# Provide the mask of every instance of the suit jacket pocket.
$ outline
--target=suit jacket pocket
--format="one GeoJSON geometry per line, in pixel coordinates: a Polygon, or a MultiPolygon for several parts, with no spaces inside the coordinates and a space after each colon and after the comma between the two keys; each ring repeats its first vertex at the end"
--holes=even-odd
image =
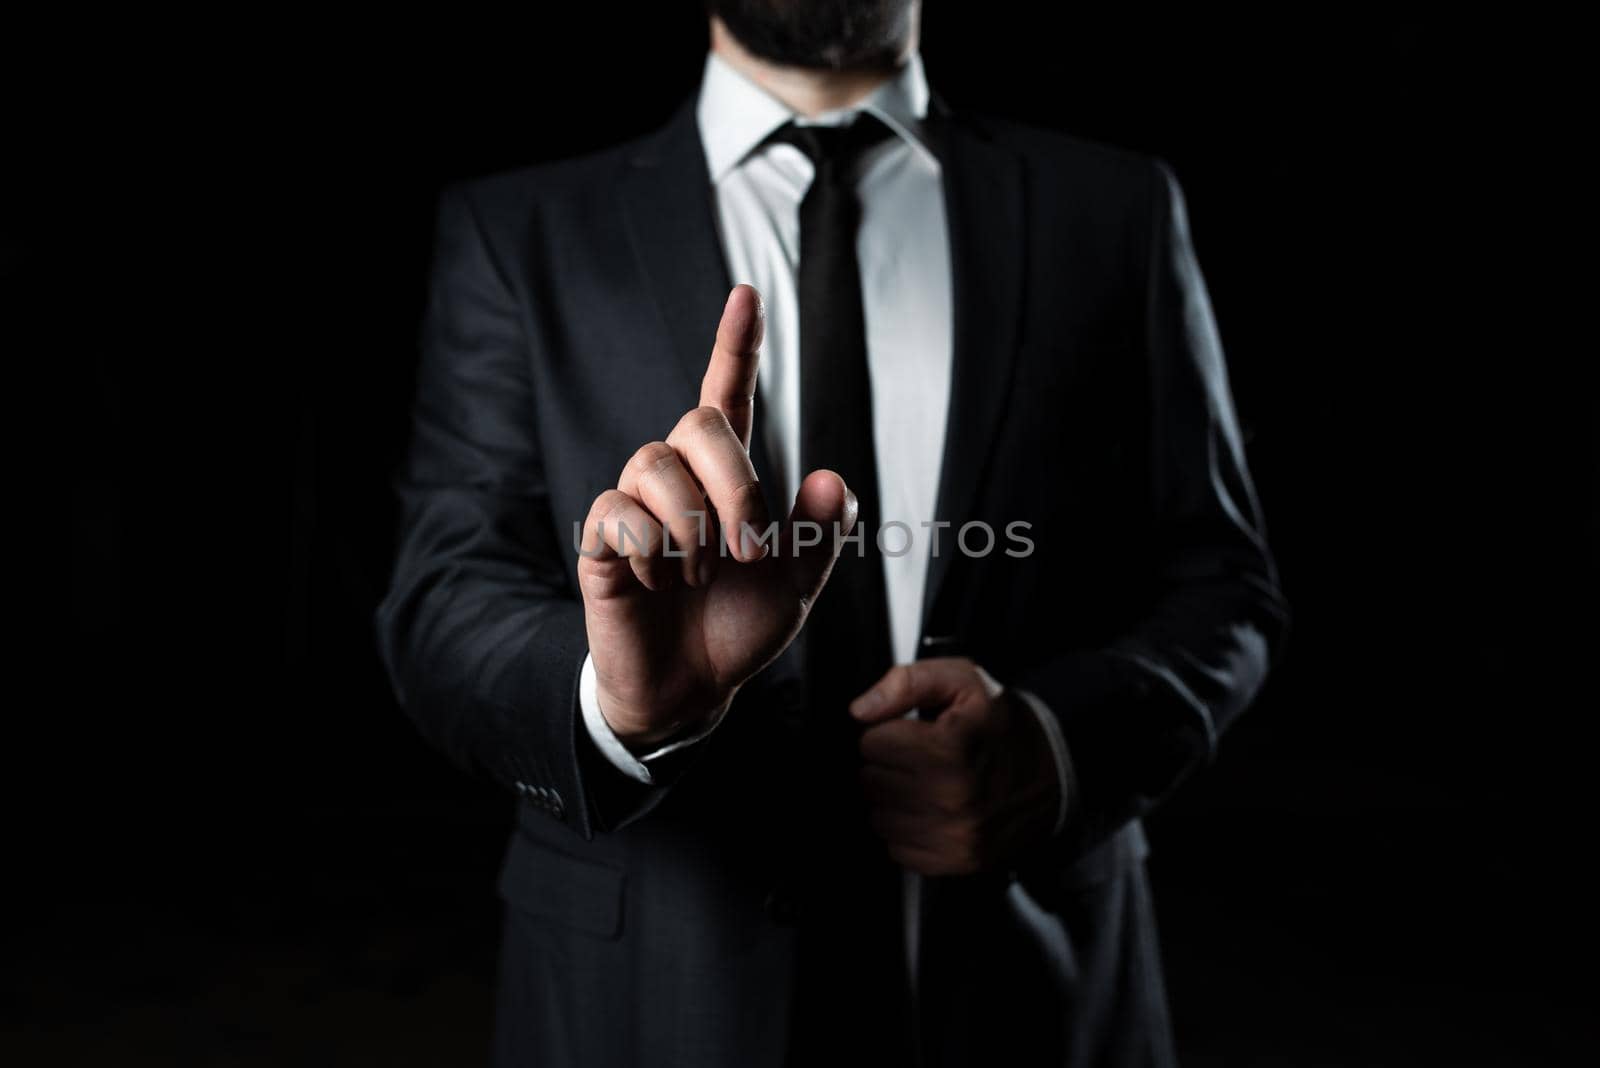
{"type": "Polygon", "coordinates": [[[512,835],[497,883],[502,897],[522,913],[605,939],[617,939],[622,932],[624,872],[610,866],[557,851],[533,841],[518,829],[512,835]]]}

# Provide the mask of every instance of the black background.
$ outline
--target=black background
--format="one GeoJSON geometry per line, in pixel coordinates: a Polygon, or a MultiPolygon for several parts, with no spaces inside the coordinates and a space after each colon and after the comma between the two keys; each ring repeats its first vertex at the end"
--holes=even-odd
{"type": "MultiPolygon", "coordinates": [[[[434,194],[441,181],[586,151],[653,128],[697,82],[705,41],[693,4],[546,13],[537,23],[441,17],[360,25],[195,22],[42,29],[13,36],[7,90],[17,109],[4,259],[15,420],[43,419],[18,442],[14,512],[47,543],[15,558],[18,584],[42,583],[47,607],[18,619],[5,760],[13,923],[3,965],[5,1034],[25,1063],[472,1063],[485,1051],[498,909],[491,888],[511,804],[425,747],[387,693],[369,622],[386,580],[394,510],[387,485],[403,439],[434,194]]],[[[1599,1048],[1587,897],[1587,746],[1597,530],[1591,356],[1544,329],[1562,290],[1550,260],[1530,245],[1569,194],[1519,98],[1529,57],[1493,30],[1470,35],[1420,20],[1342,21],[1315,12],[1232,23],[1139,12],[1114,21],[1073,12],[1046,26],[1029,5],[933,5],[922,52],[934,87],[948,99],[1165,157],[1182,180],[1295,624],[1287,657],[1214,766],[1151,820],[1154,872],[1178,1035],[1188,1064],[1586,1064],[1599,1048]]]]}

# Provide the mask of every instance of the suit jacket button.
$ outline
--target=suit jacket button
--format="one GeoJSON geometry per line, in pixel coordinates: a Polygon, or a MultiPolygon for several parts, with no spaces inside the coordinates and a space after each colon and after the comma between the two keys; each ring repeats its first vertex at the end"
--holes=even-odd
{"type": "Polygon", "coordinates": [[[551,812],[555,817],[559,818],[563,815],[564,809],[564,804],[558,791],[551,790],[549,800],[549,808],[551,812]]]}

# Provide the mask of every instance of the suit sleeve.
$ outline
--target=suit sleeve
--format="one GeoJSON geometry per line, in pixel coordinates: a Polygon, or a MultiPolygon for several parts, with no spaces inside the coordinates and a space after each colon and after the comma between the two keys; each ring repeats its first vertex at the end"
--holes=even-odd
{"type": "Polygon", "coordinates": [[[537,428],[530,350],[520,311],[472,210],[470,186],[455,185],[440,192],[427,300],[418,336],[420,359],[408,451],[395,480],[401,515],[393,580],[376,616],[378,645],[396,696],[425,738],[464,768],[495,781],[584,837],[628,823],[653,807],[666,787],[632,784],[598,758],[579,720],[578,685],[587,649],[582,605],[569,579],[549,501],[537,428]]]}
{"type": "Polygon", "coordinates": [[[1057,714],[1078,778],[1079,809],[1068,833],[1080,848],[1092,846],[1128,821],[1150,810],[1189,774],[1212,759],[1219,737],[1257,694],[1287,630],[1288,613],[1245,458],[1215,323],[1189,235],[1182,191],[1166,164],[1155,163],[1151,198],[1143,333],[1150,388],[1149,497],[1153,526],[1149,567],[1156,593],[1139,622],[1106,647],[1068,653],[1015,681],[1057,714]]]}

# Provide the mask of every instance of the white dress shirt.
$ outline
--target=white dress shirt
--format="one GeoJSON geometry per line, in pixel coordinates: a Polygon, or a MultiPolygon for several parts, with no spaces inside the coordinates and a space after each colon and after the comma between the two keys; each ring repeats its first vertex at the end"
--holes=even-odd
{"type": "MultiPolygon", "coordinates": [[[[850,121],[858,111],[870,112],[894,133],[862,156],[858,182],[861,210],[858,249],[872,393],[873,428],[883,521],[897,521],[910,530],[911,550],[899,555],[901,528],[883,534],[883,562],[892,654],[898,664],[915,660],[932,533],[921,524],[934,520],[951,384],[953,297],[941,167],[922,135],[929,95],[919,55],[857,106],[803,119],[712,53],[706,60],[697,112],[727,265],[733,282],[749,282],[762,294],[768,316],[757,385],[767,448],[783,481],[779,499],[788,500],[799,486],[800,364],[798,296],[799,207],[813,176],[813,164],[797,147],[784,143],[762,146],[769,134],[791,120],[831,125],[850,121]]],[[[700,740],[716,725],[637,758],[616,738],[600,712],[593,663],[586,658],[580,682],[580,705],[587,730],[601,752],[624,774],[649,784],[651,759],[700,740]]],[[[1070,760],[1057,723],[1037,699],[1017,691],[1045,728],[1061,779],[1064,821],[1071,778],[1070,760]]],[[[906,928],[910,975],[916,974],[920,890],[918,876],[907,871],[906,928]]]]}

